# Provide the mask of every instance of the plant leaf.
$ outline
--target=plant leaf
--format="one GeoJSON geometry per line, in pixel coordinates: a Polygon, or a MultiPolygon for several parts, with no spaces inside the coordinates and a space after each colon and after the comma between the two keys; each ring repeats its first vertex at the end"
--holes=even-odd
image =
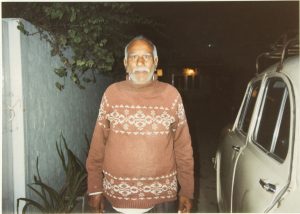
{"type": "Polygon", "coordinates": [[[40,211],[45,212],[46,210],[42,205],[35,201],[31,199],[25,198],[18,198],[17,201],[17,205],[18,207],[18,202],[21,200],[26,202],[26,203],[23,208],[22,211],[23,214],[24,212],[24,208],[26,212],[26,210],[29,205],[33,206],[40,210],[40,211]]]}
{"type": "Polygon", "coordinates": [[[51,200],[52,207],[56,208],[61,206],[62,200],[62,199],[57,191],[51,187],[46,184],[42,182],[37,182],[33,184],[40,186],[42,188],[48,193],[49,197],[51,200]]]}
{"type": "Polygon", "coordinates": [[[71,13],[70,22],[74,22],[76,18],[76,12],[74,8],[72,6],[71,11],[71,13]]]}
{"type": "Polygon", "coordinates": [[[60,140],[60,144],[58,148],[58,144],[56,141],[56,146],[58,154],[61,160],[61,162],[63,166],[64,171],[66,172],[66,163],[65,159],[61,146],[61,138],[60,140]]]}
{"type": "Polygon", "coordinates": [[[61,92],[64,88],[64,85],[61,84],[57,82],[55,84],[56,88],[58,88],[61,92]]]}
{"type": "MultiPolygon", "coordinates": [[[[38,164],[39,166],[39,161],[38,156],[36,162],[36,167],[38,178],[37,180],[35,176],[35,182],[38,182],[36,181],[41,182],[42,182],[42,181],[39,171],[38,164]]],[[[44,198],[48,198],[46,196],[46,191],[45,193],[44,189],[41,189],[41,192],[44,198]]]]}
{"type": "Polygon", "coordinates": [[[46,196],[43,195],[45,194],[40,193],[40,192],[30,185],[28,184],[27,186],[33,191],[42,199],[44,203],[45,209],[49,209],[50,208],[50,204],[49,204],[46,196]]]}
{"type": "Polygon", "coordinates": [[[60,68],[56,69],[58,68],[54,69],[55,74],[59,76],[59,77],[63,77],[67,76],[67,73],[66,68],[62,67],[60,68]]]}

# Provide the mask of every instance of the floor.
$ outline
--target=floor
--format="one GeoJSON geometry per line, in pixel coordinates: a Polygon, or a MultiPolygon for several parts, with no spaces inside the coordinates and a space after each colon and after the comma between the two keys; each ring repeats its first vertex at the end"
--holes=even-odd
{"type": "Polygon", "coordinates": [[[195,167],[195,197],[192,212],[199,213],[217,213],[218,209],[216,195],[216,173],[211,159],[215,156],[219,140],[221,130],[228,122],[228,118],[230,117],[230,113],[224,108],[225,106],[208,98],[199,97],[197,93],[193,94],[183,95],[184,104],[189,126],[193,146],[195,167]],[[221,107],[223,108],[216,108],[221,107]]]}
{"type": "Polygon", "coordinates": [[[217,202],[216,195],[216,173],[212,161],[212,157],[214,157],[216,148],[214,140],[209,133],[203,133],[199,132],[199,149],[193,151],[196,152],[198,157],[194,159],[200,162],[197,165],[195,162],[195,193],[196,197],[195,199],[193,212],[202,213],[214,213],[218,212],[217,202]]]}

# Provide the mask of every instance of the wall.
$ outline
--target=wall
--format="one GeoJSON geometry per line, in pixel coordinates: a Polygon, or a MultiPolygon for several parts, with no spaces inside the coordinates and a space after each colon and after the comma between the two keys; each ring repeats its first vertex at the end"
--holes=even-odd
{"type": "MultiPolygon", "coordinates": [[[[63,80],[52,71],[61,65],[59,59],[50,55],[51,46],[48,43],[40,39],[38,34],[31,36],[25,36],[17,30],[14,33],[19,34],[20,42],[20,54],[21,72],[20,72],[22,83],[22,100],[23,109],[14,114],[23,114],[23,127],[24,133],[22,137],[24,141],[24,156],[25,183],[33,182],[33,175],[36,174],[36,158],[39,157],[39,163],[40,175],[49,185],[57,188],[61,186],[63,179],[63,173],[59,157],[57,154],[55,145],[59,138],[61,131],[66,139],[68,145],[72,151],[80,157],[83,162],[85,162],[86,145],[84,135],[86,133],[90,139],[91,137],[98,112],[99,104],[102,94],[111,81],[109,77],[97,76],[97,84],[89,84],[85,90],[80,89],[67,78],[64,90],[60,92],[55,86],[55,82],[63,80]]],[[[8,97],[4,97],[3,104],[8,105],[9,100],[9,95],[14,93],[14,87],[7,87],[12,82],[4,78],[4,84],[7,86],[4,93],[8,94],[8,97]]],[[[24,22],[25,28],[30,32],[36,32],[35,27],[28,22],[24,22]]],[[[17,20],[7,19],[3,19],[2,23],[10,24],[18,22],[17,20]]],[[[14,75],[4,65],[4,76],[11,76],[14,75]]],[[[10,134],[7,134],[4,144],[10,145],[9,138],[10,134]]],[[[14,66],[15,59],[9,61],[10,66],[14,66]]],[[[27,187],[26,195],[30,197],[30,193],[27,187]]],[[[10,113],[8,110],[2,114],[10,113]]],[[[5,121],[8,125],[10,121],[5,121]]],[[[17,157],[13,157],[13,162],[17,157]]],[[[10,177],[9,172],[6,176],[10,177]]],[[[3,41],[4,44],[9,41],[3,41]]]]}
{"type": "MultiPolygon", "coordinates": [[[[2,68],[3,72],[2,85],[2,109],[3,113],[2,122],[2,185],[2,211],[8,211],[14,206],[13,178],[13,174],[12,149],[12,128],[11,113],[10,109],[11,105],[12,94],[10,91],[11,86],[10,81],[10,77],[11,71],[10,73],[9,58],[9,45],[8,41],[9,35],[9,27],[7,22],[3,21],[2,24],[2,68]]],[[[26,190],[23,191],[23,195],[26,190]]],[[[6,212],[4,213],[10,213],[6,212]]]]}

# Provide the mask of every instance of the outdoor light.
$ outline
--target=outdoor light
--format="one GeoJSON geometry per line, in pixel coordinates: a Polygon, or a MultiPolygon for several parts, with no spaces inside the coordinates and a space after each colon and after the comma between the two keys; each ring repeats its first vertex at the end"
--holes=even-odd
{"type": "Polygon", "coordinates": [[[183,72],[184,76],[195,76],[196,73],[194,69],[188,68],[184,68],[183,72]]]}
{"type": "Polygon", "coordinates": [[[163,76],[163,69],[157,69],[156,72],[157,76],[159,77],[163,76]]]}
{"type": "Polygon", "coordinates": [[[190,79],[189,77],[191,77],[191,84],[191,86],[192,84],[191,89],[194,89],[195,85],[195,77],[198,73],[198,69],[196,67],[195,69],[189,68],[185,68],[183,69],[184,81],[184,89],[187,90],[188,90],[188,84],[189,80],[187,79],[190,79]]]}

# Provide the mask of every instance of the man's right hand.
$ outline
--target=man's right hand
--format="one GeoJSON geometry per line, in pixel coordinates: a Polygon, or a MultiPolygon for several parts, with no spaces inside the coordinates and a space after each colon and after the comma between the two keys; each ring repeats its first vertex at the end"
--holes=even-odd
{"type": "Polygon", "coordinates": [[[103,195],[101,194],[97,194],[99,195],[92,195],[88,196],[88,201],[89,205],[93,210],[95,212],[99,213],[103,213],[104,209],[104,204],[103,195]]]}

